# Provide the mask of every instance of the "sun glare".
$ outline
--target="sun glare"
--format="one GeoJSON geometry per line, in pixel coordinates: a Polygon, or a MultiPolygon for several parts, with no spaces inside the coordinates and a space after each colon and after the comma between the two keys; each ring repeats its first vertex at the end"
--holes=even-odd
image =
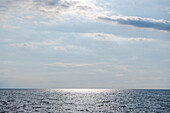
{"type": "Polygon", "coordinates": [[[73,93],[96,93],[107,92],[115,90],[113,89],[51,89],[51,91],[59,91],[73,93]]]}

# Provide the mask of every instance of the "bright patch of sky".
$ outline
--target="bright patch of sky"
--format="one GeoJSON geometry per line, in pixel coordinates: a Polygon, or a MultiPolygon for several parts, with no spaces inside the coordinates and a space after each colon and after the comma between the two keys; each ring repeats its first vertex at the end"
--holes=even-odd
{"type": "Polygon", "coordinates": [[[0,0],[0,88],[83,88],[170,88],[170,51],[170,4],[169,0],[144,0],[140,1],[136,0],[123,0],[119,1],[115,0],[0,0]]]}

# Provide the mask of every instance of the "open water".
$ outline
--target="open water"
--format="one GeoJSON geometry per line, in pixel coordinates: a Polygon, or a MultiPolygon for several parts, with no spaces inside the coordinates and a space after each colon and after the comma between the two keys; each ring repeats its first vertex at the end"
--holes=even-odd
{"type": "Polygon", "coordinates": [[[86,113],[90,112],[90,113],[94,112],[100,113],[98,112],[105,113],[126,113],[130,112],[135,113],[146,113],[144,112],[153,113],[170,113],[170,90],[148,90],[136,89],[132,90],[132,89],[125,90],[107,89],[1,89],[0,92],[0,112],[26,112],[30,113],[34,112],[47,113],[45,112],[58,113],[82,113],[82,112],[86,113]]]}

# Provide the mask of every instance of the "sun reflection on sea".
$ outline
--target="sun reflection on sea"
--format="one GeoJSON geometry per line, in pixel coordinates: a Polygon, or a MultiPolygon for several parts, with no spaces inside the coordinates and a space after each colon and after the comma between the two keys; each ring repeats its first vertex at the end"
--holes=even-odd
{"type": "Polygon", "coordinates": [[[117,90],[115,89],[51,89],[51,91],[59,91],[73,93],[103,93],[112,91],[112,92],[117,90]]]}

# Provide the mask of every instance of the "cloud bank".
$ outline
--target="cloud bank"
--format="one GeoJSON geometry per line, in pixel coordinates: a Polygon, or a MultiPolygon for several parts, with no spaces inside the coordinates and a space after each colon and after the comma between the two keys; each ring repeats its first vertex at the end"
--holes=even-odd
{"type": "Polygon", "coordinates": [[[98,19],[105,21],[112,22],[122,25],[127,25],[135,27],[144,28],[149,28],[153,29],[166,31],[170,32],[170,21],[164,20],[158,20],[150,18],[145,18],[133,16],[118,16],[108,17],[104,16],[106,17],[99,16],[98,19]]]}
{"type": "Polygon", "coordinates": [[[79,18],[92,19],[96,20],[97,19],[110,22],[116,23],[122,25],[131,26],[141,28],[147,28],[166,31],[170,32],[170,21],[164,20],[158,20],[150,18],[145,18],[134,16],[105,16],[111,13],[108,11],[104,7],[100,5],[99,7],[95,1],[89,0],[0,0],[0,22],[3,22],[9,20],[20,22],[24,22],[23,23],[27,20],[34,20],[33,23],[36,24],[47,24],[45,25],[57,23],[57,21],[61,21],[71,19],[74,17],[79,18]],[[49,20],[47,22],[47,19],[51,19],[49,20]]]}
{"type": "Polygon", "coordinates": [[[33,16],[42,15],[43,17],[50,18],[57,18],[62,20],[69,16],[83,17],[90,18],[96,18],[100,15],[105,16],[103,15],[107,12],[102,8],[103,7],[97,6],[95,2],[91,0],[4,0],[6,1],[0,0],[0,15],[1,21],[5,21],[7,19],[14,17],[19,13],[19,14],[23,14],[26,16],[24,18],[28,19],[32,19],[35,17],[33,16]],[[26,15],[25,14],[32,15],[31,17],[26,15]],[[65,18],[62,17],[64,16],[66,17],[65,18]]]}

